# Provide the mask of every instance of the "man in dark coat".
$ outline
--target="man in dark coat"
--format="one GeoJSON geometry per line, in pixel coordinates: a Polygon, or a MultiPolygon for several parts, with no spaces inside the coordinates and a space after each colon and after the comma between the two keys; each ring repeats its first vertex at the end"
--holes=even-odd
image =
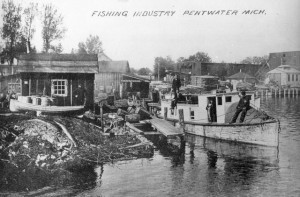
{"type": "Polygon", "coordinates": [[[75,105],[86,105],[86,90],[83,88],[81,84],[79,84],[77,89],[74,92],[74,97],[75,97],[74,101],[75,105]]]}
{"type": "Polygon", "coordinates": [[[172,83],[172,87],[174,94],[175,100],[177,97],[177,93],[179,93],[179,89],[181,86],[180,76],[179,75],[175,75],[175,76],[172,83]]]}
{"type": "Polygon", "coordinates": [[[246,97],[246,93],[247,92],[244,91],[240,92],[239,97],[240,95],[240,100],[236,108],[236,111],[230,122],[231,123],[235,123],[237,118],[242,111],[242,113],[240,119],[240,123],[244,123],[243,122],[247,112],[248,109],[249,111],[250,106],[250,102],[248,97],[246,97]]]}

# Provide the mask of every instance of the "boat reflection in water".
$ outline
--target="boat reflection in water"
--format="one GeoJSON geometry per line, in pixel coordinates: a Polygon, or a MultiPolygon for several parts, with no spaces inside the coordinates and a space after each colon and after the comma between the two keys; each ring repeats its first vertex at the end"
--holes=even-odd
{"type": "Polygon", "coordinates": [[[214,167],[216,162],[218,158],[222,158],[226,161],[233,160],[243,160],[249,162],[259,163],[264,164],[268,164],[274,166],[274,167],[278,165],[278,154],[279,152],[277,147],[272,147],[236,142],[227,141],[191,135],[186,135],[185,138],[186,142],[190,145],[190,154],[193,155],[193,151],[195,147],[200,147],[206,151],[208,157],[208,161],[211,165],[211,167],[214,167]]]}

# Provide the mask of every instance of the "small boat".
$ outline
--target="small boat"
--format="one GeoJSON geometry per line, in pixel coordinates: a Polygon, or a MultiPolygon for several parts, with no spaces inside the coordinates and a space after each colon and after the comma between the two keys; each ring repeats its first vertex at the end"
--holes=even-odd
{"type": "Polygon", "coordinates": [[[260,110],[260,98],[256,98],[254,91],[248,91],[246,95],[249,97],[251,109],[247,111],[246,117],[243,123],[237,123],[231,124],[229,123],[236,109],[236,106],[240,99],[237,92],[225,92],[219,93],[215,92],[202,94],[188,95],[180,95],[176,105],[174,108],[174,99],[171,97],[166,97],[161,100],[161,107],[162,111],[161,116],[167,120],[172,122],[176,125],[182,127],[186,133],[212,138],[225,140],[242,142],[246,143],[277,147],[279,144],[279,134],[280,126],[279,121],[267,115],[267,114],[260,110]],[[215,118],[214,116],[213,122],[209,119],[206,107],[210,101],[213,101],[215,118]]]}
{"type": "Polygon", "coordinates": [[[12,99],[10,101],[10,110],[11,112],[28,111],[34,111],[52,113],[58,113],[73,112],[77,111],[85,109],[84,108],[84,106],[48,106],[38,105],[30,103],[22,102],[18,100],[12,99]]]}

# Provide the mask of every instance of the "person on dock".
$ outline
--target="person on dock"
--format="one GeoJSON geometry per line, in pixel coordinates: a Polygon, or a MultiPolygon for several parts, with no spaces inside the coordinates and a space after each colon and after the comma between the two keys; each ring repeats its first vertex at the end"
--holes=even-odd
{"type": "Polygon", "coordinates": [[[248,96],[247,98],[246,93],[245,91],[241,91],[239,94],[240,98],[240,100],[236,108],[236,111],[230,122],[230,124],[235,123],[237,118],[238,118],[238,117],[241,112],[240,123],[242,123],[244,122],[245,115],[246,117],[247,110],[249,110],[250,106],[250,102],[248,96]]]}
{"type": "Polygon", "coordinates": [[[81,86],[83,85],[79,84],[77,89],[74,92],[75,99],[74,100],[75,105],[86,105],[86,90],[81,86]]]}

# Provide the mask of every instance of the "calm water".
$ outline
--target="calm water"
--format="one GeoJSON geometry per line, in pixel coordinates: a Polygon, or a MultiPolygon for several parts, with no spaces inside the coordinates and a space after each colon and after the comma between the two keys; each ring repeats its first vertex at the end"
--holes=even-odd
{"type": "Polygon", "coordinates": [[[167,149],[158,148],[152,158],[148,159],[141,159],[117,163],[113,165],[105,165],[85,173],[80,174],[78,181],[74,180],[74,184],[62,189],[58,187],[48,187],[29,194],[43,194],[47,196],[75,196],[184,196],[300,196],[300,98],[267,98],[262,100],[262,108],[270,115],[280,119],[281,123],[280,144],[279,149],[257,146],[216,141],[193,136],[187,136],[187,142],[184,149],[175,154],[167,149]]]}

